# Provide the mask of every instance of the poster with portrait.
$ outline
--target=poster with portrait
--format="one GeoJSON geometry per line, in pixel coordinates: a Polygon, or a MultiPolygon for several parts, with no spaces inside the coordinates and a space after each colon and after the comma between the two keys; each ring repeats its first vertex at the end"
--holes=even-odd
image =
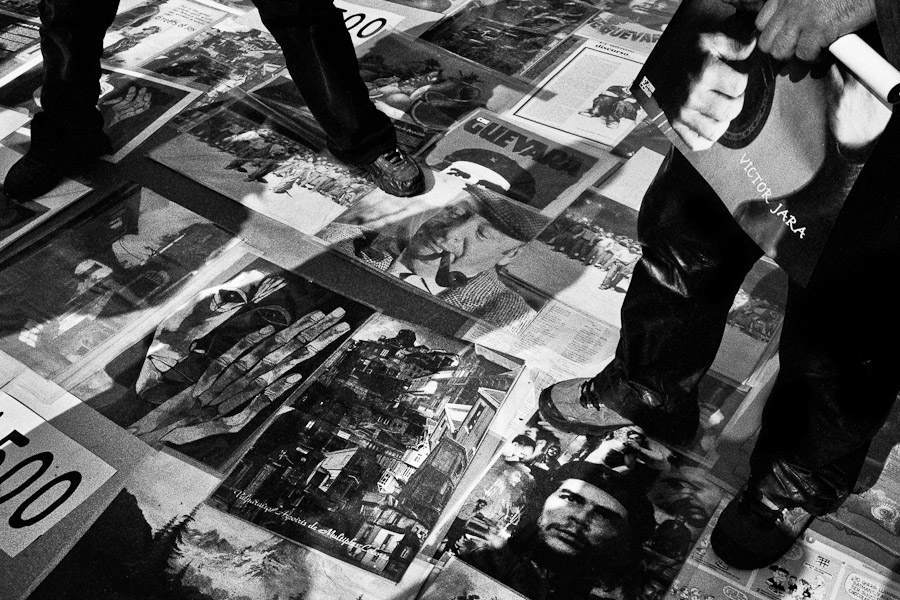
{"type": "MultiPolygon", "coordinates": [[[[201,92],[190,87],[170,82],[141,73],[112,67],[103,67],[100,82],[101,91],[98,107],[105,121],[105,133],[110,137],[112,152],[103,158],[115,164],[133,150],[198,97],[201,92]]],[[[40,63],[0,89],[0,105],[25,109],[32,115],[40,110],[40,94],[43,80],[42,69],[40,63]]]]}
{"type": "Polygon", "coordinates": [[[539,83],[532,93],[511,109],[510,114],[527,126],[564,140],[580,140],[604,147],[613,147],[632,131],[643,116],[643,111],[629,88],[643,63],[633,57],[623,56],[600,42],[589,41],[574,50],[539,83]]]}
{"type": "Polygon", "coordinates": [[[488,188],[551,214],[555,214],[554,206],[565,207],[582,190],[619,164],[619,160],[607,154],[597,158],[582,151],[564,146],[518,126],[485,109],[480,109],[464,118],[444,134],[435,144],[424,151],[422,157],[426,165],[436,170],[459,177],[468,182],[488,188]]]}
{"type": "Polygon", "coordinates": [[[15,256],[0,273],[0,348],[45,378],[59,382],[75,372],[108,341],[129,325],[149,314],[177,293],[196,271],[219,255],[231,242],[232,236],[211,222],[148,189],[130,185],[118,190],[90,213],[68,223],[36,246],[15,256]]]}
{"type": "Polygon", "coordinates": [[[598,12],[591,4],[577,0],[525,0],[514,2],[471,2],[427,32],[423,39],[465,58],[509,76],[518,76],[545,53],[561,43],[584,21],[598,12]]]}
{"type": "Polygon", "coordinates": [[[616,0],[602,12],[596,15],[576,31],[577,35],[606,42],[615,46],[635,52],[646,57],[650,53],[677,9],[680,0],[616,0]]]}
{"type": "Polygon", "coordinates": [[[143,65],[151,57],[197,34],[228,15],[226,11],[219,10],[188,0],[168,0],[156,7],[156,12],[122,28],[108,30],[103,42],[104,47],[102,60],[111,66],[134,69],[143,65]]]}
{"type": "Polygon", "coordinates": [[[246,103],[239,102],[229,104],[192,128],[149,152],[148,156],[168,167],[218,192],[252,210],[281,222],[304,233],[311,234],[323,228],[375,187],[361,168],[347,165],[334,158],[320,141],[301,136],[246,103]]]}
{"type": "Polygon", "coordinates": [[[220,471],[229,469],[242,445],[286,402],[308,383],[314,373],[357,326],[372,314],[371,310],[248,252],[220,272],[203,288],[166,314],[149,334],[126,347],[118,347],[82,373],[72,393],[146,443],[156,448],[166,448],[220,471]]]}
{"type": "Polygon", "coordinates": [[[519,332],[537,314],[531,296],[516,288],[502,273],[502,268],[517,256],[528,242],[536,237],[552,219],[526,204],[510,199],[492,190],[467,183],[464,179],[428,170],[425,174],[426,190],[413,202],[376,190],[359,201],[355,207],[315,234],[318,239],[334,249],[351,256],[368,268],[384,273],[407,285],[493,325],[519,332]]]}
{"type": "Polygon", "coordinates": [[[523,596],[532,598],[551,585],[573,600],[595,597],[634,599],[659,598],[671,584],[724,497],[724,491],[709,480],[706,469],[646,436],[638,426],[626,426],[593,435],[576,435],[553,427],[537,413],[518,431],[513,433],[481,478],[468,491],[455,517],[448,523],[436,548],[439,556],[449,554],[523,596]],[[524,565],[522,569],[508,569],[513,564],[524,565]]]}
{"type": "MultiPolygon", "coordinates": [[[[398,583],[402,579],[458,486],[471,482],[476,475],[470,471],[484,442],[492,454],[495,445],[485,442],[494,421],[518,381],[522,363],[408,322],[378,314],[351,336],[316,379],[284,409],[244,455],[207,504],[286,538],[303,544],[360,569],[398,583]]],[[[496,425],[505,430],[505,421],[496,425]]]]}

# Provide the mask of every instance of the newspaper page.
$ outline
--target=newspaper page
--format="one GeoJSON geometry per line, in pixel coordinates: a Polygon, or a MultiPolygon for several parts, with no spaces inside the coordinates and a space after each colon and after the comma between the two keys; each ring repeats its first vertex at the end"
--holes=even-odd
{"type": "MultiPolygon", "coordinates": [[[[164,125],[200,95],[200,91],[139,72],[104,66],[101,71],[100,87],[101,91],[98,108],[105,121],[105,132],[111,140],[112,152],[104,157],[107,161],[118,162],[164,125]]],[[[0,105],[27,110],[32,116],[40,110],[40,92],[43,82],[42,69],[38,64],[0,89],[0,105]]]]}
{"type": "Polygon", "coordinates": [[[518,76],[533,62],[562,42],[583,22],[598,11],[590,4],[576,0],[528,0],[513,3],[484,0],[473,0],[453,15],[443,20],[423,36],[425,40],[505,75],[518,76]]]}
{"type": "MultiPolygon", "coordinates": [[[[2,4],[0,4],[0,61],[6,62],[28,52],[39,45],[39,26],[35,23],[2,12],[2,4]]],[[[4,65],[3,70],[8,69],[4,65]]]]}
{"type": "MultiPolygon", "coordinates": [[[[626,426],[602,435],[577,435],[556,429],[536,414],[516,431],[511,432],[493,461],[475,485],[465,491],[453,520],[446,520],[435,543],[436,557],[451,554],[489,579],[462,576],[438,577],[445,598],[480,596],[501,585],[528,599],[549,588],[568,598],[600,597],[638,599],[649,589],[666,590],[723,499],[724,491],[707,479],[705,470],[676,452],[646,437],[638,427],[626,426]],[[571,525],[577,518],[569,512],[582,504],[601,503],[612,495],[619,502],[617,527],[610,520],[596,526],[604,535],[589,536],[571,525]]],[[[499,598],[519,598],[504,592],[499,598]]]]}
{"type": "Polygon", "coordinates": [[[519,199],[549,214],[555,213],[554,207],[566,207],[579,192],[617,166],[620,162],[608,154],[598,159],[578,150],[565,147],[506,121],[490,111],[480,109],[459,122],[421,155],[425,164],[438,171],[450,174],[499,192],[513,199],[519,199]]]}
{"type": "Polygon", "coordinates": [[[104,48],[102,59],[109,65],[133,69],[141,66],[153,56],[193,36],[226,17],[229,13],[187,0],[168,0],[158,6],[158,11],[150,18],[141,20],[139,24],[109,31],[103,40],[104,48]]]}
{"type": "Polygon", "coordinates": [[[468,314],[512,331],[521,331],[536,313],[529,294],[510,285],[502,276],[502,269],[551,221],[549,217],[525,204],[451,175],[429,171],[425,175],[426,189],[413,203],[376,189],[316,234],[317,238],[335,250],[345,253],[370,269],[384,273],[428,296],[435,297],[468,314]]]}
{"type": "Polygon", "coordinates": [[[326,226],[374,187],[363,170],[338,161],[319,145],[307,140],[299,141],[296,132],[281,126],[266,115],[245,103],[230,103],[192,128],[148,152],[151,158],[253,210],[305,233],[312,234],[326,226]]]}
{"type": "Polygon", "coordinates": [[[673,596],[686,599],[701,598],[746,598],[750,600],[816,600],[822,598],[837,600],[890,599],[900,596],[900,576],[887,568],[862,559],[832,540],[822,537],[813,531],[808,530],[784,556],[768,567],[750,571],[735,570],[719,559],[709,546],[708,533],[703,536],[669,592],[673,596]]]}
{"type": "Polygon", "coordinates": [[[641,62],[621,55],[598,42],[590,41],[577,48],[543,80],[537,86],[533,92],[511,109],[510,114],[529,127],[553,135],[562,141],[581,140],[603,147],[613,147],[633,130],[642,115],[642,110],[628,89],[641,67],[641,62]]]}
{"type": "MultiPolygon", "coordinates": [[[[632,92],[655,122],[712,187],[747,233],[801,285],[808,280],[848,191],[862,167],[863,158],[849,149],[873,140],[850,138],[844,128],[836,129],[829,125],[827,104],[831,88],[829,70],[818,73],[794,62],[784,67],[757,49],[733,68],[747,76],[747,89],[741,113],[728,123],[728,128],[708,149],[693,150],[673,131],[671,120],[688,97],[689,82],[701,75],[703,38],[719,34],[736,41],[755,32],[752,19],[742,19],[729,4],[716,0],[687,0],[683,2],[632,86],[632,92]]],[[[886,123],[890,111],[864,89],[843,85],[841,94],[853,92],[869,118],[886,123]]]]}
{"type": "Polygon", "coordinates": [[[0,0],[0,10],[7,14],[17,16],[31,21],[37,24],[38,20],[38,0],[0,0]]]}

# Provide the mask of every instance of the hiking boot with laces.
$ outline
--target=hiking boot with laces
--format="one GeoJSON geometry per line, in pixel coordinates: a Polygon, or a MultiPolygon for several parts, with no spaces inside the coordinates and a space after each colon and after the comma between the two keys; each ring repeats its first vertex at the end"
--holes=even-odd
{"type": "Polygon", "coordinates": [[[630,424],[638,425],[650,436],[658,440],[678,445],[686,444],[694,438],[699,424],[699,410],[695,398],[688,398],[676,404],[665,400],[661,395],[640,385],[626,380],[615,362],[593,379],[579,378],[559,382],[543,390],[539,398],[539,411],[542,418],[555,428],[578,435],[601,435],[630,424]]]}
{"type": "Polygon", "coordinates": [[[787,508],[780,507],[759,492],[746,489],[727,505],[721,514],[712,532],[710,542],[713,550],[720,559],[734,568],[749,570],[766,567],[774,563],[790,549],[814,517],[801,507],[787,508]]]}
{"type": "Polygon", "coordinates": [[[421,169],[417,162],[400,149],[396,148],[384,153],[372,162],[360,166],[371,175],[377,186],[388,194],[400,197],[408,197],[423,193],[425,186],[424,176],[421,169]]]}

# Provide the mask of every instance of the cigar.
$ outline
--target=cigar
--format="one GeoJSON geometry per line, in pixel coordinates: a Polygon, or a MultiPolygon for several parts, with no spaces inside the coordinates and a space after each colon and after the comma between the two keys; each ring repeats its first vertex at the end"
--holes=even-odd
{"type": "Polygon", "coordinates": [[[829,47],[830,52],[853,73],[860,82],[883,102],[889,105],[896,104],[900,99],[900,72],[856,34],[848,34],[837,39],[829,47]]]}

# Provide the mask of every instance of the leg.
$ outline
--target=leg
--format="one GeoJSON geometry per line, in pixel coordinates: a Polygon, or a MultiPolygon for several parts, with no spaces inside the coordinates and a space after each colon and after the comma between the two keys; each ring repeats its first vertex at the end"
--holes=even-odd
{"type": "Polygon", "coordinates": [[[29,153],[10,169],[3,187],[7,195],[19,201],[29,200],[50,191],[63,176],[78,173],[101,155],[109,151],[109,141],[103,132],[103,119],[96,107],[100,92],[100,62],[103,38],[117,11],[118,0],[98,0],[91,2],[76,0],[41,0],[39,7],[41,22],[40,34],[44,68],[41,101],[42,111],[35,116],[31,126],[32,138],[29,153]]]}
{"type": "Polygon", "coordinates": [[[541,399],[541,413],[549,422],[563,429],[592,433],[621,426],[623,420],[609,419],[609,411],[594,410],[602,406],[643,427],[650,435],[669,441],[688,441],[696,431],[699,415],[696,399],[698,383],[714,360],[725,326],[728,311],[745,275],[762,253],[737,225],[722,202],[681,154],[673,152],[644,197],[638,221],[638,232],[644,254],[635,269],[623,304],[621,336],[614,361],[593,380],[561,382],[543,392],[541,399]]]}
{"type": "Polygon", "coordinates": [[[326,134],[331,152],[341,161],[362,166],[375,176],[377,184],[390,193],[402,196],[412,195],[421,191],[424,184],[418,165],[403,154],[396,156],[397,142],[394,128],[387,116],[377,110],[369,99],[367,89],[359,74],[359,67],[350,36],[345,26],[341,11],[334,6],[331,0],[254,0],[263,22],[282,48],[288,69],[310,110],[326,134]]]}
{"type": "Polygon", "coordinates": [[[713,548],[721,559],[738,568],[758,568],[769,564],[789,549],[813,515],[823,515],[836,509],[853,490],[871,442],[884,423],[900,390],[900,344],[900,317],[897,312],[892,277],[886,276],[900,261],[900,240],[896,232],[900,209],[889,187],[891,169],[900,159],[900,119],[894,118],[844,205],[817,266],[805,289],[791,284],[780,344],[781,371],[765,407],[760,435],[751,458],[751,477],[743,493],[723,511],[712,537],[713,548]]]}

